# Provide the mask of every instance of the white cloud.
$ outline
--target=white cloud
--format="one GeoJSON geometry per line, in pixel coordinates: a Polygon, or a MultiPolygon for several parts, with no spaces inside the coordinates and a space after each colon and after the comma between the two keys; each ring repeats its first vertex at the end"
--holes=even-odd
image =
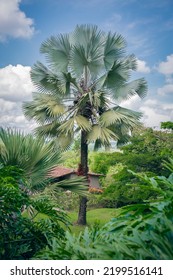
{"type": "Polygon", "coordinates": [[[0,110],[1,114],[7,111],[10,111],[16,108],[16,103],[4,100],[5,99],[0,98],[0,110]]]}
{"type": "Polygon", "coordinates": [[[161,62],[158,67],[159,68],[157,68],[159,72],[165,75],[169,75],[173,74],[173,54],[172,54],[168,56],[167,55],[167,60],[165,62],[161,62]]]}
{"type": "Polygon", "coordinates": [[[164,96],[170,94],[172,94],[173,96],[173,84],[168,84],[164,85],[162,88],[158,88],[157,93],[159,94],[157,95],[164,96]]]}
{"type": "Polygon", "coordinates": [[[30,67],[26,66],[19,65],[15,66],[9,65],[4,68],[0,69],[0,89],[1,87],[0,96],[0,126],[16,127],[26,131],[30,131],[35,125],[34,122],[28,122],[25,118],[22,111],[22,102],[26,100],[32,100],[32,92],[34,89],[30,77],[30,67]]]}
{"type": "Polygon", "coordinates": [[[0,68],[0,89],[1,87],[0,94],[0,98],[3,98],[4,100],[13,101],[22,101],[27,100],[31,98],[31,94],[34,88],[30,79],[30,73],[31,67],[27,66],[18,65],[16,66],[9,65],[4,68],[0,68]]]}
{"type": "Polygon", "coordinates": [[[24,12],[21,11],[19,5],[22,0],[0,0],[0,41],[3,41],[9,36],[16,38],[30,38],[34,33],[33,19],[27,17],[24,12]]]}
{"type": "Polygon", "coordinates": [[[165,121],[169,121],[171,116],[170,116],[164,112],[159,112],[153,108],[155,107],[151,108],[147,106],[142,106],[140,109],[140,111],[142,111],[144,115],[143,116],[143,120],[144,124],[148,127],[151,127],[159,129],[160,127],[160,123],[165,121]]]}
{"type": "Polygon", "coordinates": [[[145,61],[141,60],[138,59],[137,62],[137,72],[146,73],[150,73],[150,68],[147,66],[145,61]]]}
{"type": "Polygon", "coordinates": [[[141,120],[147,127],[154,127],[158,129],[160,128],[160,123],[164,121],[166,121],[173,120],[173,104],[159,101],[158,99],[151,99],[141,100],[139,97],[135,96],[130,99],[121,103],[120,105],[126,108],[127,108],[138,111],[143,113],[143,116],[141,120]]]}

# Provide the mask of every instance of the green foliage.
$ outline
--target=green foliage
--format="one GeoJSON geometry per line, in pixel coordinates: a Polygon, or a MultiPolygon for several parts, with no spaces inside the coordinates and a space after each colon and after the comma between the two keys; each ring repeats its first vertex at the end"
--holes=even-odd
{"type": "MultiPolygon", "coordinates": [[[[133,174],[129,172],[128,171],[127,167],[121,167],[121,170],[110,176],[108,172],[107,176],[103,179],[103,186],[105,186],[104,191],[100,198],[100,203],[105,207],[121,207],[125,205],[141,203],[149,199],[155,199],[158,195],[158,194],[157,190],[153,190],[153,188],[148,186],[148,184],[143,180],[138,178],[133,174]]],[[[148,175],[152,176],[153,174],[148,172],[148,175]]]]}
{"type": "Polygon", "coordinates": [[[58,188],[57,189],[56,193],[49,190],[51,189],[47,188],[46,188],[44,192],[44,193],[50,197],[52,198],[50,199],[62,209],[66,211],[70,211],[78,208],[79,202],[79,195],[73,192],[67,190],[67,191],[62,190],[64,189],[58,188]]]}
{"type": "Polygon", "coordinates": [[[161,131],[152,130],[151,128],[142,128],[144,129],[134,131],[133,136],[129,145],[124,146],[122,149],[125,153],[132,153],[139,154],[137,153],[144,154],[149,154],[154,157],[160,155],[161,157],[166,159],[173,154],[173,149],[172,134],[161,131]]]}
{"type": "Polygon", "coordinates": [[[58,150],[55,151],[54,146],[52,142],[46,142],[41,138],[34,138],[31,134],[25,135],[19,131],[10,129],[6,129],[0,128],[0,139],[2,147],[0,154],[0,163],[6,166],[13,165],[11,166],[16,166],[23,169],[24,174],[30,184],[31,188],[32,187],[44,186],[48,181],[48,172],[56,165],[60,162],[60,151],[58,150]]]}
{"type": "Polygon", "coordinates": [[[46,185],[50,184],[49,188],[54,189],[55,192],[57,188],[71,189],[70,190],[79,194],[83,194],[86,193],[86,180],[82,177],[74,179],[68,180],[64,180],[63,182],[59,182],[55,184],[52,179],[49,175],[51,170],[61,162],[61,151],[55,147],[53,142],[46,141],[42,138],[36,138],[31,135],[25,135],[19,131],[10,129],[0,129],[0,144],[2,148],[0,151],[0,164],[3,166],[7,166],[12,165],[22,169],[24,175],[27,180],[27,186],[32,192],[39,189],[44,189],[46,185]]]}
{"type": "Polygon", "coordinates": [[[173,122],[169,121],[165,122],[161,122],[161,128],[164,129],[168,129],[173,130],[173,122]]]}
{"type": "Polygon", "coordinates": [[[63,238],[64,236],[64,231],[59,223],[68,224],[66,215],[59,209],[59,210],[54,209],[55,206],[47,198],[37,197],[32,198],[27,195],[28,188],[25,188],[26,180],[23,179],[23,172],[15,167],[9,166],[0,169],[0,259],[30,259],[36,252],[45,247],[52,238],[56,237],[63,238]],[[46,218],[38,220],[34,218],[41,212],[46,218]],[[22,213],[23,209],[29,213],[27,218],[22,213]]]}
{"type": "Polygon", "coordinates": [[[101,173],[106,175],[106,177],[102,179],[102,185],[104,189],[104,193],[102,194],[100,202],[103,207],[119,207],[130,204],[139,203],[149,199],[158,197],[157,191],[148,187],[147,186],[145,181],[128,172],[128,170],[132,170],[133,172],[142,173],[144,172],[150,176],[159,175],[167,176],[170,173],[163,163],[172,153],[173,149],[172,134],[159,131],[155,131],[151,129],[142,128],[142,129],[134,131],[130,143],[123,147],[122,146],[120,152],[110,152],[92,153],[90,160],[90,166],[92,170],[97,173],[101,173]]]}
{"type": "Polygon", "coordinates": [[[130,143],[122,147],[121,148],[121,152],[104,152],[92,154],[90,166],[92,171],[98,173],[106,174],[111,166],[121,163],[127,167],[135,172],[152,172],[159,175],[162,174],[166,176],[168,175],[168,171],[164,168],[163,163],[162,165],[163,160],[167,160],[173,153],[173,146],[172,135],[173,134],[159,131],[155,131],[151,129],[143,129],[135,131],[134,132],[131,138],[130,143]]]}
{"type": "Polygon", "coordinates": [[[65,152],[62,154],[62,164],[66,167],[77,169],[80,161],[80,156],[79,158],[78,152],[77,154],[74,150],[70,150],[65,152]]]}
{"type": "Polygon", "coordinates": [[[86,260],[96,259],[137,260],[173,260],[173,220],[172,216],[173,208],[173,172],[168,176],[170,177],[158,176],[152,178],[145,176],[147,175],[140,176],[148,185],[159,192],[160,192],[160,198],[155,201],[149,201],[146,203],[123,207],[119,215],[101,228],[96,225],[91,229],[86,228],[85,231],[78,236],[73,235],[68,232],[66,234],[66,239],[62,242],[56,239],[54,239],[50,245],[51,249],[47,247],[34,257],[40,259],[73,259],[86,260]]]}
{"type": "Polygon", "coordinates": [[[121,162],[122,163],[123,156],[122,153],[118,152],[97,152],[91,154],[93,155],[90,158],[90,167],[92,171],[99,174],[103,174],[106,175],[110,166],[116,165],[116,164],[121,162]]]}

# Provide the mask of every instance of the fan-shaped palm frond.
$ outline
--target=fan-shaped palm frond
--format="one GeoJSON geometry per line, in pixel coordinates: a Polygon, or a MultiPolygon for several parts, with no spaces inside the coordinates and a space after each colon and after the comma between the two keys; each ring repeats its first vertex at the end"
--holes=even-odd
{"type": "Polygon", "coordinates": [[[81,26],[77,26],[73,34],[74,45],[73,45],[71,53],[71,63],[70,63],[73,73],[73,74],[78,76],[83,74],[84,72],[84,68],[88,68],[91,74],[94,76],[99,72],[102,67],[103,61],[103,47],[104,49],[103,42],[104,44],[103,36],[103,32],[99,31],[97,27],[98,26],[82,25],[81,26]],[[91,43],[92,40],[92,45],[91,43]]]}
{"type": "Polygon", "coordinates": [[[114,91],[116,91],[116,89],[125,84],[125,82],[129,79],[130,75],[130,71],[129,70],[125,65],[123,62],[119,61],[114,61],[114,63],[111,69],[108,71],[107,76],[104,83],[104,87],[105,87],[114,91]]]}
{"type": "Polygon", "coordinates": [[[57,137],[58,135],[58,128],[60,127],[60,123],[59,122],[55,120],[55,121],[50,122],[52,123],[45,124],[40,126],[35,129],[35,134],[40,136],[47,137],[45,136],[52,137],[57,137]]]}
{"type": "Polygon", "coordinates": [[[59,95],[63,94],[62,93],[61,86],[59,80],[59,79],[56,73],[49,69],[40,62],[38,62],[32,67],[31,72],[31,78],[34,85],[37,89],[38,91],[43,92],[47,92],[56,93],[59,95]]]}
{"type": "Polygon", "coordinates": [[[22,169],[26,178],[30,185],[31,189],[39,189],[49,184],[49,188],[53,187],[55,190],[59,187],[61,188],[70,190],[79,194],[86,194],[87,187],[86,186],[86,179],[81,177],[52,184],[52,179],[49,174],[55,166],[61,163],[61,153],[60,149],[55,148],[55,142],[46,142],[41,138],[34,138],[31,134],[25,135],[17,130],[7,129],[7,130],[0,128],[0,147],[3,147],[0,150],[0,163],[4,166],[16,166],[22,169]]]}
{"type": "Polygon", "coordinates": [[[140,78],[142,79],[138,79],[125,84],[124,85],[119,87],[112,95],[115,100],[120,100],[120,101],[128,99],[135,95],[139,96],[140,98],[144,98],[146,96],[147,92],[147,84],[145,80],[146,79],[140,78]]]}
{"type": "Polygon", "coordinates": [[[58,131],[66,133],[71,133],[75,130],[74,129],[75,124],[77,124],[77,126],[81,129],[85,131],[89,131],[91,129],[91,125],[87,118],[81,115],[77,115],[73,117],[72,117],[65,122],[59,127],[58,131]]]}
{"type": "Polygon", "coordinates": [[[114,33],[116,34],[112,34],[110,31],[106,37],[104,48],[104,60],[105,68],[107,71],[111,69],[113,65],[114,61],[122,57],[125,51],[125,47],[126,43],[124,39],[121,35],[114,33]]]}
{"type": "Polygon", "coordinates": [[[33,96],[33,101],[28,102],[24,102],[23,107],[24,114],[25,114],[28,119],[35,119],[38,123],[42,123],[43,124],[46,122],[54,121],[55,118],[60,116],[64,114],[67,109],[65,105],[61,103],[60,99],[57,95],[53,94],[38,93],[34,93],[33,96]]]}
{"type": "Polygon", "coordinates": [[[118,124],[120,125],[122,123],[126,124],[130,127],[132,128],[133,126],[137,125],[139,120],[141,116],[141,113],[136,112],[128,109],[123,108],[123,107],[118,106],[114,108],[109,110],[108,110],[101,115],[100,120],[101,125],[103,125],[106,127],[108,127],[114,124],[118,124]]]}
{"type": "Polygon", "coordinates": [[[83,196],[88,196],[88,183],[85,177],[80,176],[80,177],[73,178],[69,180],[66,180],[68,179],[58,182],[54,183],[50,186],[50,190],[51,190],[56,193],[57,191],[58,193],[58,189],[61,188],[65,190],[68,190],[83,196]]]}
{"type": "Polygon", "coordinates": [[[53,138],[54,140],[55,148],[57,148],[61,150],[62,151],[64,151],[70,148],[73,142],[74,138],[74,134],[73,132],[69,133],[65,132],[67,133],[58,132],[58,136],[57,136],[53,138]]]}
{"type": "Polygon", "coordinates": [[[60,162],[60,153],[58,150],[54,151],[54,146],[52,142],[45,143],[43,139],[39,138],[35,138],[31,135],[25,135],[19,131],[10,129],[6,130],[1,128],[0,133],[0,138],[5,148],[5,154],[4,152],[0,154],[0,162],[4,165],[18,166],[18,167],[23,169],[25,174],[29,180],[32,187],[43,185],[47,182],[47,173],[55,166],[60,162]]]}
{"type": "Polygon", "coordinates": [[[95,142],[96,140],[100,140],[103,145],[110,143],[110,142],[112,139],[116,140],[117,138],[117,136],[109,129],[105,127],[102,127],[98,125],[94,125],[93,124],[92,129],[88,134],[87,138],[88,142],[95,142]]]}
{"type": "Polygon", "coordinates": [[[42,44],[40,50],[40,52],[45,54],[48,62],[51,67],[57,72],[66,72],[68,71],[68,67],[70,56],[69,58],[71,47],[71,46],[69,34],[61,34],[58,36],[52,36],[44,42],[42,44]]]}

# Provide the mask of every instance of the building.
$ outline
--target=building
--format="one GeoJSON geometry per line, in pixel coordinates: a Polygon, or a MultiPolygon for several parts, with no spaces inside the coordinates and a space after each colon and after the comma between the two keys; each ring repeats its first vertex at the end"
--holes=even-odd
{"type": "MultiPolygon", "coordinates": [[[[62,180],[75,178],[77,175],[78,177],[77,170],[74,169],[61,166],[56,166],[51,172],[51,176],[53,179],[54,177],[56,181],[60,181],[62,180]]],[[[89,181],[89,187],[92,189],[101,189],[101,186],[99,181],[99,177],[103,175],[102,174],[98,174],[90,172],[88,173],[89,181]]]]}

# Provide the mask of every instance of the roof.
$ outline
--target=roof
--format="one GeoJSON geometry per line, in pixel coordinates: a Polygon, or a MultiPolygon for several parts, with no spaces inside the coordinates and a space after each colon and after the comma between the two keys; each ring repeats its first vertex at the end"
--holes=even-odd
{"type": "Polygon", "coordinates": [[[54,168],[50,173],[51,177],[59,177],[74,173],[76,173],[76,172],[75,170],[71,168],[67,168],[62,166],[58,166],[54,168]]]}
{"type": "MultiPolygon", "coordinates": [[[[61,177],[66,175],[75,174],[77,173],[77,170],[74,169],[61,166],[58,166],[54,168],[50,173],[51,177],[58,178],[56,177],[61,177]]],[[[102,174],[98,174],[90,172],[89,171],[88,175],[95,176],[102,176],[102,174]]]]}

